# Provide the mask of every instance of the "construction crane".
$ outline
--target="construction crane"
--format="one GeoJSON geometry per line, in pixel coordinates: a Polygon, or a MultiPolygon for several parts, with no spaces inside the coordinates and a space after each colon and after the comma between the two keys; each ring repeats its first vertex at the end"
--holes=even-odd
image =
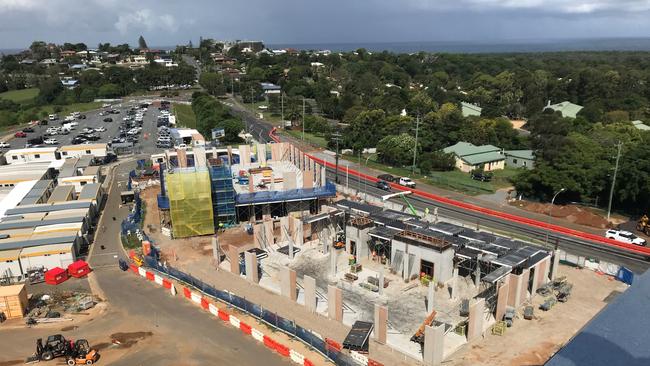
{"type": "Polygon", "coordinates": [[[410,209],[411,213],[419,218],[420,217],[415,209],[408,200],[407,201],[406,195],[412,194],[412,191],[400,191],[402,192],[393,193],[386,195],[382,196],[382,200],[385,201],[391,198],[396,197],[401,197],[410,209]]]}

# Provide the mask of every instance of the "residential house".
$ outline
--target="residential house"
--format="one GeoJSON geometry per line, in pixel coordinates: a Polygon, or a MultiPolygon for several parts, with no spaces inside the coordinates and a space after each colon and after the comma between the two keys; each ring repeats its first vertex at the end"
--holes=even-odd
{"type": "Polygon", "coordinates": [[[261,82],[263,83],[260,83],[264,94],[266,95],[275,94],[280,94],[281,92],[281,87],[272,83],[265,82],[261,82]]]}
{"type": "Polygon", "coordinates": [[[75,79],[68,78],[64,78],[61,82],[64,87],[68,89],[72,89],[76,88],[79,84],[79,81],[75,79]]]}
{"type": "Polygon", "coordinates": [[[535,158],[533,150],[505,150],[504,153],[506,159],[504,164],[509,167],[530,169],[534,169],[535,162],[535,158]]]}
{"type": "Polygon", "coordinates": [[[454,154],[456,161],[456,167],[463,172],[470,172],[476,169],[482,169],[486,171],[500,170],[505,168],[505,157],[502,153],[501,149],[492,145],[488,145],[476,146],[467,142],[459,142],[442,150],[444,151],[442,152],[454,154]]]}
{"type": "Polygon", "coordinates": [[[563,117],[566,117],[576,119],[577,115],[584,107],[567,101],[555,104],[549,104],[551,103],[549,100],[547,106],[543,109],[551,109],[555,111],[559,111],[563,117]]]}
{"type": "Polygon", "coordinates": [[[60,57],[64,58],[76,56],[76,51],[70,50],[64,50],[59,53],[60,55],[60,57]]]}
{"type": "Polygon", "coordinates": [[[464,117],[475,116],[480,116],[481,114],[482,108],[476,105],[470,103],[462,102],[461,103],[461,108],[462,114],[464,117]]]}

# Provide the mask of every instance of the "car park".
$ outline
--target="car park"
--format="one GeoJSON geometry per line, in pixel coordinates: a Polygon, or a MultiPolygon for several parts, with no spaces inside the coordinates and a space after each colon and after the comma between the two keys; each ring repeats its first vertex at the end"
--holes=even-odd
{"type": "Polygon", "coordinates": [[[632,244],[642,246],[646,246],[647,244],[646,240],[643,239],[628,231],[618,230],[614,229],[610,229],[605,234],[606,238],[610,239],[629,244],[632,244]]]}

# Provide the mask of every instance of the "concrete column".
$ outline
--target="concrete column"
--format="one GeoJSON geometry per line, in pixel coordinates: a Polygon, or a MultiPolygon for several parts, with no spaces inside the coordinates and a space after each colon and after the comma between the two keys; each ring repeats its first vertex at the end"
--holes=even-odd
{"type": "Polygon", "coordinates": [[[287,243],[291,241],[290,238],[291,233],[290,230],[290,219],[288,216],[284,216],[280,218],[281,242],[286,244],[287,243]]]}
{"type": "Polygon", "coordinates": [[[477,288],[480,286],[481,271],[480,266],[481,255],[479,254],[477,258],[477,266],[475,272],[475,276],[474,283],[477,288]]]}
{"type": "Polygon", "coordinates": [[[542,282],[543,280],[542,285],[548,283],[549,281],[549,275],[551,264],[552,257],[550,256],[546,258],[544,262],[544,264],[545,262],[543,275],[542,282]]]}
{"type": "Polygon", "coordinates": [[[507,305],[515,308],[519,307],[521,299],[521,286],[523,275],[517,275],[510,273],[509,286],[508,300],[507,305]]]}
{"type": "Polygon", "coordinates": [[[266,161],[266,145],[264,144],[258,144],[257,147],[257,156],[258,162],[263,163],[267,162],[266,161]]]}
{"type": "Polygon", "coordinates": [[[441,324],[435,327],[431,326],[425,326],[425,337],[423,355],[424,364],[428,366],[436,366],[442,364],[444,353],[444,324],[441,324]]]}
{"type": "Polygon", "coordinates": [[[343,318],[342,299],[342,290],[337,287],[332,285],[328,285],[328,317],[332,319],[340,322],[343,318]]]}
{"type": "Polygon", "coordinates": [[[337,250],[331,250],[330,253],[330,275],[333,277],[335,277],[337,272],[337,260],[338,254],[337,250]]]}
{"type": "Polygon", "coordinates": [[[520,304],[522,304],[527,300],[528,296],[528,288],[530,276],[530,271],[529,269],[522,271],[522,277],[520,287],[521,287],[520,298],[520,304]]]}
{"type": "Polygon", "coordinates": [[[497,293],[497,301],[495,317],[496,321],[502,321],[504,316],[508,301],[509,294],[510,282],[509,275],[504,277],[503,282],[499,287],[497,293]]]}
{"type": "Polygon", "coordinates": [[[240,274],[239,265],[239,257],[238,248],[232,245],[229,245],[228,250],[228,256],[230,263],[230,272],[238,275],[240,274]]]}
{"type": "Polygon", "coordinates": [[[282,176],[283,182],[283,189],[285,190],[289,190],[298,188],[297,185],[297,177],[295,172],[283,172],[282,176]]]}
{"type": "Polygon", "coordinates": [[[435,287],[433,282],[430,282],[428,286],[427,305],[428,305],[427,312],[428,313],[430,314],[434,309],[434,291],[435,287]]]}
{"type": "Polygon", "coordinates": [[[316,312],[317,307],[316,288],[316,280],[312,277],[308,276],[304,276],[303,281],[305,305],[308,311],[312,312],[316,312]]]}
{"type": "Polygon", "coordinates": [[[280,275],[281,277],[281,292],[282,296],[287,297],[296,302],[297,291],[296,293],[296,271],[291,269],[285,266],[281,271],[280,275]]]}
{"type": "Polygon", "coordinates": [[[254,224],[253,226],[254,242],[255,246],[262,249],[266,247],[266,242],[265,238],[264,225],[262,224],[254,224]]]}
{"type": "Polygon", "coordinates": [[[470,303],[468,325],[468,331],[467,336],[469,342],[480,337],[482,333],[483,321],[484,316],[485,300],[484,298],[478,298],[472,303],[470,303]]]}
{"type": "Polygon", "coordinates": [[[274,244],[273,225],[273,223],[272,219],[270,219],[264,221],[264,234],[266,242],[267,243],[265,244],[270,246],[274,244]]]}
{"type": "Polygon", "coordinates": [[[215,259],[217,268],[219,267],[220,263],[220,256],[218,242],[216,237],[212,237],[212,242],[213,258],[215,259]]]}
{"type": "Polygon", "coordinates": [[[378,277],[378,285],[379,283],[378,290],[378,294],[381,295],[383,294],[384,286],[384,275],[383,271],[380,271],[378,277]]]}
{"type": "Polygon", "coordinates": [[[374,306],[374,337],[377,342],[381,344],[386,344],[387,334],[387,307],[376,304],[374,306]]]}
{"type": "Polygon", "coordinates": [[[459,272],[459,271],[458,267],[454,267],[453,272],[452,278],[451,299],[454,300],[458,298],[457,294],[458,290],[459,272]]]}
{"type": "Polygon", "coordinates": [[[409,280],[410,275],[408,267],[409,256],[408,253],[404,253],[403,258],[403,278],[405,282],[408,282],[409,280]]]}
{"type": "Polygon", "coordinates": [[[245,259],[246,277],[249,281],[257,284],[259,282],[258,263],[257,256],[253,253],[246,251],[245,254],[245,259]]]}
{"type": "Polygon", "coordinates": [[[292,237],[295,245],[298,246],[302,246],[304,242],[303,225],[303,221],[299,218],[291,218],[292,221],[293,219],[293,226],[292,237]]]}
{"type": "Polygon", "coordinates": [[[555,250],[553,254],[553,260],[551,268],[551,272],[550,279],[554,281],[557,275],[557,272],[559,268],[560,256],[560,250],[555,250]]]}
{"type": "Polygon", "coordinates": [[[538,280],[540,277],[540,264],[542,263],[538,263],[530,269],[533,271],[533,276],[532,280],[530,293],[529,298],[531,299],[535,296],[538,285],[538,280]]]}
{"type": "Polygon", "coordinates": [[[314,182],[314,175],[312,171],[304,171],[303,174],[303,184],[302,188],[313,188],[314,182]]]}

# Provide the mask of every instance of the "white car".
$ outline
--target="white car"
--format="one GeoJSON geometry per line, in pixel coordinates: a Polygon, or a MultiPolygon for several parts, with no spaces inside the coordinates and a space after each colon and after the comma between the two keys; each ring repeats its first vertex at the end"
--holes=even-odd
{"type": "Polygon", "coordinates": [[[414,188],[416,187],[416,183],[408,177],[400,177],[399,182],[400,185],[405,186],[410,188],[414,188]]]}
{"type": "Polygon", "coordinates": [[[646,240],[638,237],[632,233],[627,231],[611,229],[606,232],[605,236],[609,239],[612,239],[621,242],[629,244],[633,244],[641,246],[646,246],[646,240]]]}
{"type": "Polygon", "coordinates": [[[99,127],[94,129],[94,131],[99,132],[105,132],[106,130],[106,128],[101,126],[99,127]]]}
{"type": "Polygon", "coordinates": [[[50,139],[43,140],[45,141],[43,142],[47,145],[53,145],[58,144],[58,141],[55,139],[50,138],[50,139]]]}
{"type": "Polygon", "coordinates": [[[10,144],[9,144],[6,142],[0,142],[0,148],[4,149],[5,148],[9,148],[11,147],[10,144]]]}
{"type": "Polygon", "coordinates": [[[81,130],[83,131],[81,132],[86,133],[93,133],[95,130],[92,128],[87,127],[81,130]]]}
{"type": "Polygon", "coordinates": [[[70,122],[75,120],[75,117],[73,116],[66,116],[64,121],[66,122],[70,122]]]}

